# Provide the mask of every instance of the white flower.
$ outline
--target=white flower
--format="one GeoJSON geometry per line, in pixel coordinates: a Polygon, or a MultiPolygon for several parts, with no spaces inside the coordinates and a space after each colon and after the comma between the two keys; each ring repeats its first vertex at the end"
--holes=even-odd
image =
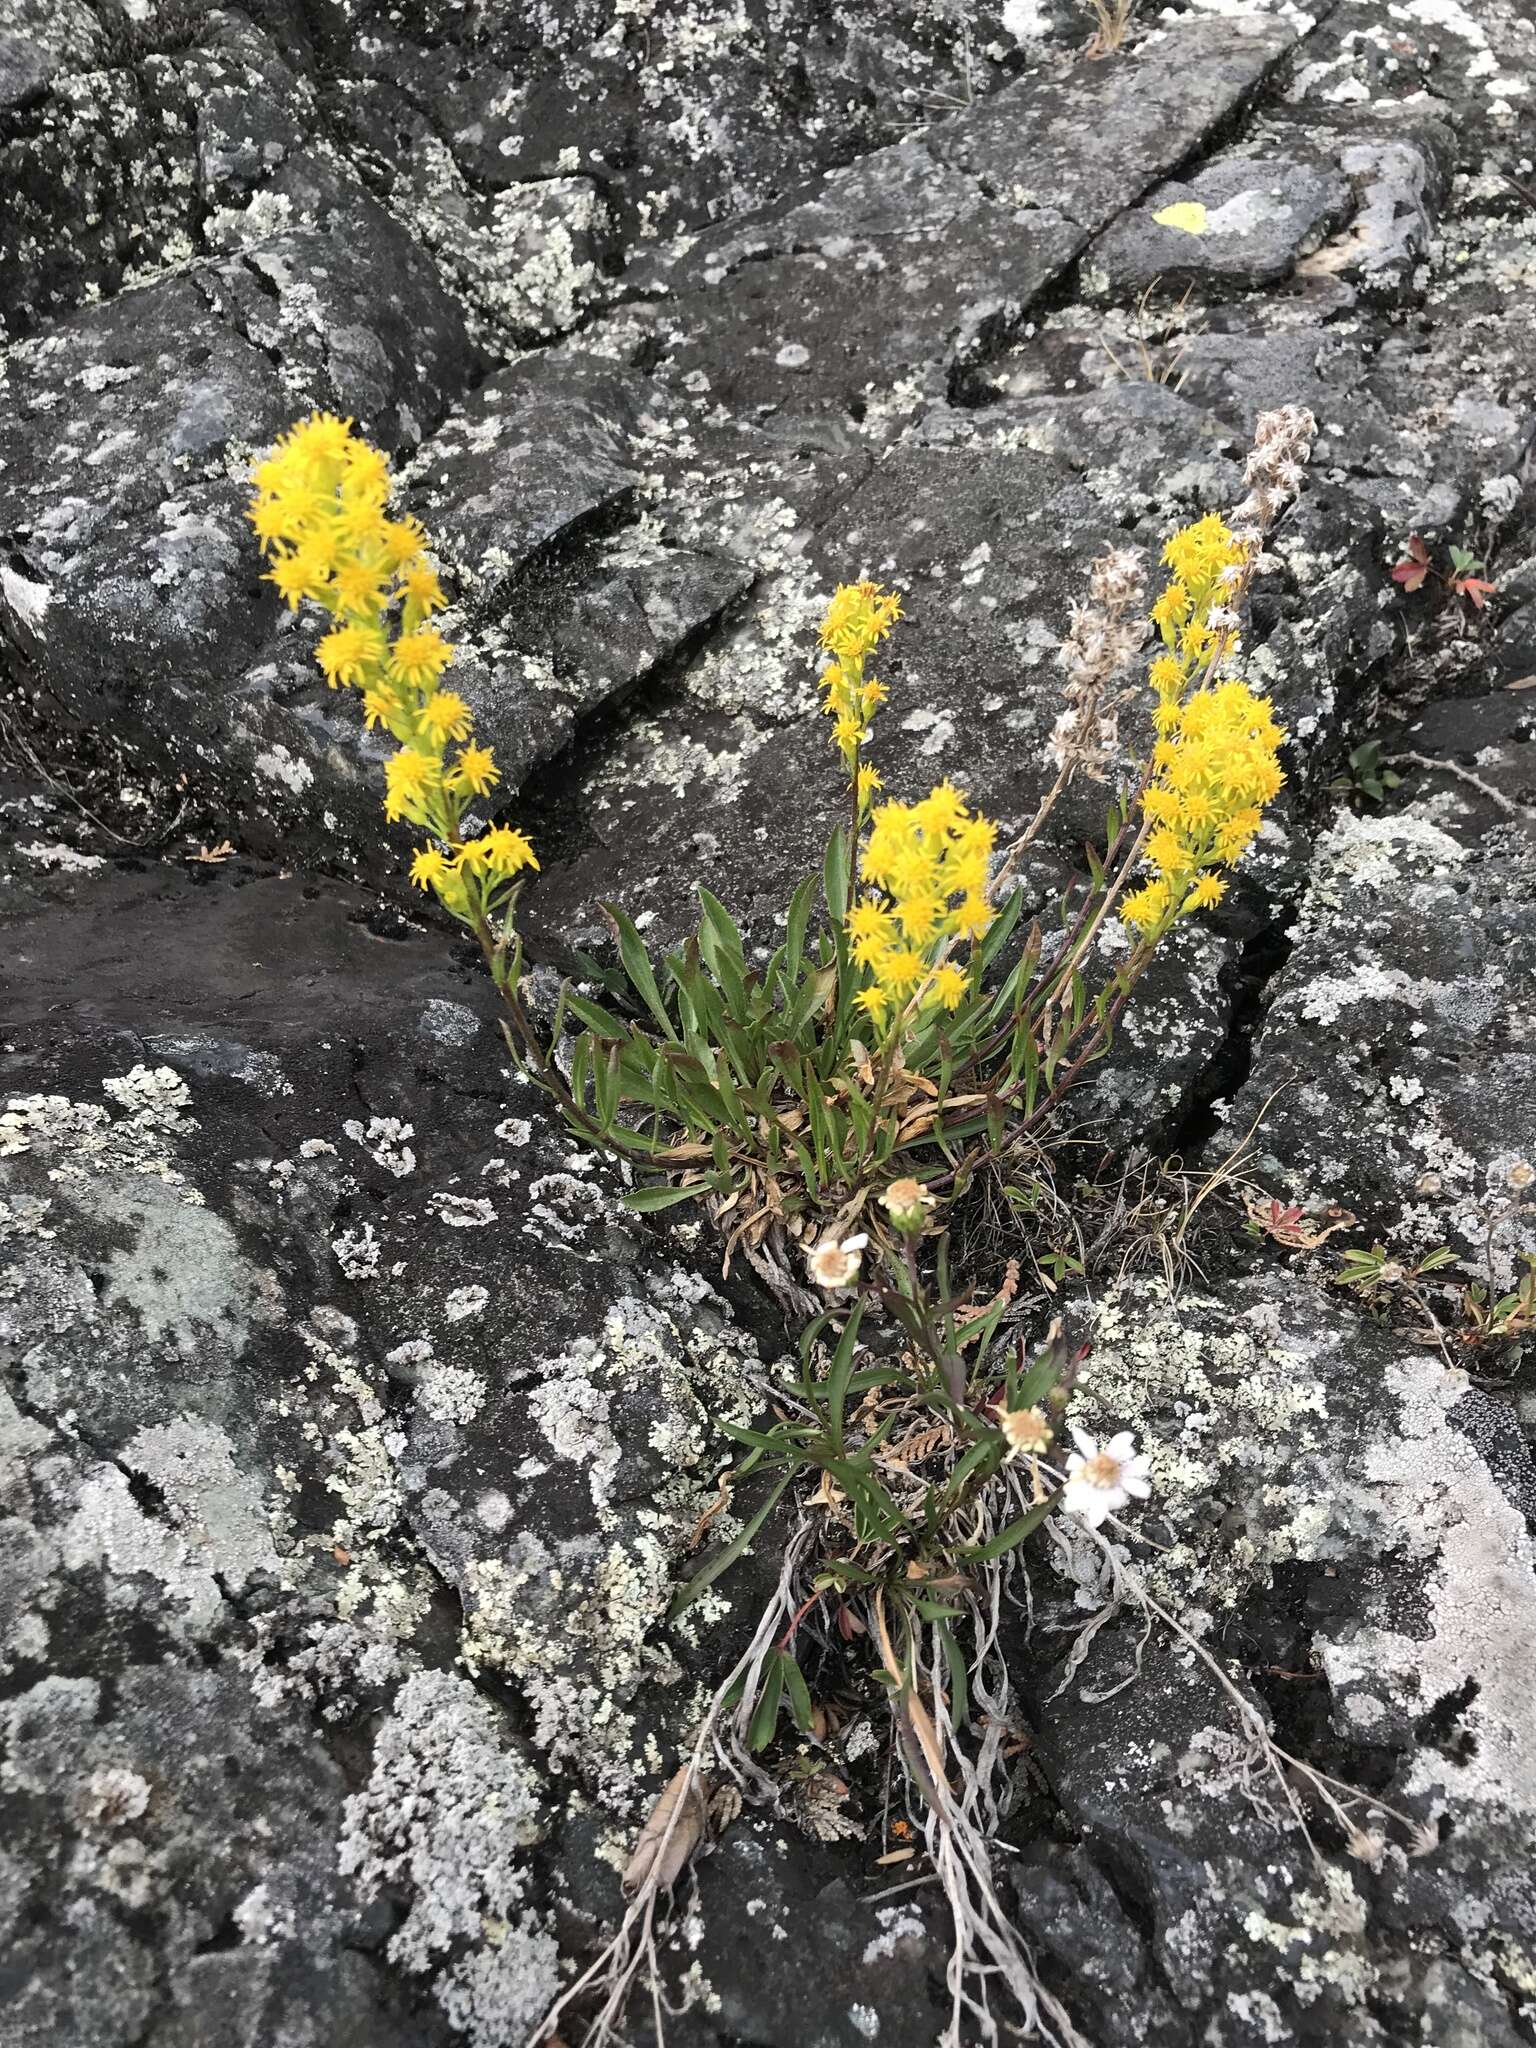
{"type": "Polygon", "coordinates": [[[1125,1507],[1131,1498],[1146,1498],[1151,1490],[1147,1458],[1136,1453],[1132,1432],[1120,1432],[1101,1445],[1074,1426],[1071,1433],[1078,1449],[1069,1455],[1063,1504],[1067,1511],[1078,1514],[1096,1528],[1110,1515],[1125,1507]]]}
{"type": "Polygon", "coordinates": [[[831,1238],[825,1239],[808,1254],[808,1267],[811,1279],[824,1290],[835,1290],[848,1287],[857,1279],[860,1268],[860,1255],[868,1243],[867,1233],[860,1233],[839,1242],[831,1238]]]}

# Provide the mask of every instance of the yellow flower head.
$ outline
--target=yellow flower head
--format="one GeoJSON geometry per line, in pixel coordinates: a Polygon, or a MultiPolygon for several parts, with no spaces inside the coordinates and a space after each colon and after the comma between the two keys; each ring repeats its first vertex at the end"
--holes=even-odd
{"type": "Polygon", "coordinates": [[[875,582],[866,580],[856,584],[839,586],[829,605],[821,629],[822,646],[839,658],[862,660],[901,616],[900,593],[884,590],[875,582]]]}
{"type": "Polygon", "coordinates": [[[1144,936],[1150,935],[1166,915],[1170,907],[1170,894],[1167,882],[1160,879],[1145,885],[1124,899],[1120,908],[1120,915],[1123,921],[1144,936]]]}
{"type": "Polygon", "coordinates": [[[316,647],[316,658],[331,688],[342,684],[360,687],[371,679],[386,652],[383,635],[357,623],[348,623],[337,627],[321,638],[316,647]]]}
{"type": "Polygon", "coordinates": [[[386,762],[386,817],[392,821],[405,818],[417,823],[430,823],[429,808],[441,790],[441,764],[435,757],[406,746],[386,762]]]}
{"type": "Polygon", "coordinates": [[[407,561],[400,569],[398,584],[399,594],[423,616],[442,608],[446,602],[436,572],[418,556],[407,561]]]}
{"type": "MultiPolygon", "coordinates": [[[[471,730],[471,713],[463,698],[451,691],[437,690],[428,698],[419,713],[422,731],[440,746],[449,740],[465,740],[471,730]]],[[[397,642],[396,655],[397,667],[399,659],[397,642]]]]}
{"type": "Polygon", "coordinates": [[[1188,912],[1214,906],[1220,902],[1226,893],[1226,884],[1219,876],[1207,872],[1198,878],[1185,899],[1182,910],[1188,912]]]}
{"type": "Polygon", "coordinates": [[[453,648],[434,627],[423,627],[414,632],[400,634],[391,652],[391,666],[398,679],[412,687],[425,690],[431,688],[452,657],[453,648]]]}
{"type": "Polygon", "coordinates": [[[438,847],[430,843],[420,848],[412,860],[410,878],[413,883],[425,891],[436,887],[440,880],[450,872],[450,864],[438,847]]]}
{"type": "Polygon", "coordinates": [[[965,998],[969,987],[969,977],[956,963],[947,961],[939,966],[934,974],[933,991],[936,998],[947,1010],[954,1011],[965,998]]]}
{"type": "Polygon", "coordinates": [[[499,878],[507,878],[526,868],[538,869],[539,865],[530,842],[524,834],[512,828],[497,826],[464,844],[461,857],[465,864],[475,866],[488,875],[499,878]]]}
{"type": "Polygon", "coordinates": [[[473,743],[461,746],[447,779],[450,785],[457,790],[477,796],[484,796],[501,779],[491,750],[473,743]]]}

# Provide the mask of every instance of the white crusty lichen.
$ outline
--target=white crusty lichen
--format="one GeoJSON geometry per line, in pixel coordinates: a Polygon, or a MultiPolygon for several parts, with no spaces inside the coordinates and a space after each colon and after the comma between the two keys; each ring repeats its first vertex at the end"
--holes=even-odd
{"type": "Polygon", "coordinates": [[[1145,1280],[1107,1294],[1092,1330],[1090,1359],[1078,1377],[1071,1413],[1074,1424],[1089,1431],[1129,1428],[1149,1457],[1155,1506],[1174,1531],[1174,1544],[1147,1568],[1148,1581],[1177,1600],[1188,1626],[1209,1626],[1210,1610],[1228,1610],[1267,1579],[1274,1563],[1315,1552],[1325,1539],[1333,1508],[1326,1466],[1331,1438],[1328,1401],[1314,1340],[1301,1325],[1284,1331],[1275,1304],[1263,1299],[1244,1309],[1189,1294],[1174,1301],[1163,1283],[1145,1280]],[[1212,1524],[1225,1510],[1240,1519],[1235,1532],[1212,1541],[1212,1524]]]}
{"type": "Polygon", "coordinates": [[[50,1179],[76,1182],[91,1174],[130,1173],[154,1178],[182,1189],[181,1200],[197,1204],[203,1196],[188,1188],[168,1155],[167,1137],[197,1128],[184,1113],[191,1102],[187,1086],[173,1068],[136,1065],[123,1076],[106,1078],[102,1090],[123,1113],[115,1118],[100,1104],[74,1101],[60,1093],[10,1097],[0,1115],[0,1159],[32,1152],[47,1156],[50,1179]]]}
{"type": "Polygon", "coordinates": [[[1395,1548],[1428,1562],[1424,1613],[1408,1635],[1386,1626],[1352,1624],[1348,1632],[1320,1642],[1322,1666],[1337,1699],[1337,1717],[1348,1732],[1410,1741],[1423,1717],[1448,1698],[1464,1701],[1457,1718],[1471,1739],[1453,1761],[1432,1744],[1418,1746],[1403,1790],[1515,1817],[1527,1830],[1536,1815],[1536,1704],[1525,1660],[1512,1646],[1536,1642],[1536,1553],[1524,1516],[1505,1494],[1471,1437],[1451,1419],[1465,1388],[1434,1358],[1410,1355],[1389,1367],[1386,1388],[1395,1401],[1396,1426],[1354,1452],[1364,1481],[1382,1492],[1390,1513],[1395,1548]]]}
{"type": "Polygon", "coordinates": [[[476,2048],[498,2048],[525,2037],[559,1991],[558,1950],[544,1918],[529,1902],[529,1848],[540,1839],[540,1785],[534,1771],[509,1742],[494,1710],[461,1676],[443,1671],[418,1671],[406,1679],[375,1739],[369,1786],[347,1800],[338,1857],[343,1874],[355,1876],[365,1898],[386,1887],[406,1894],[409,1909],[387,1944],[390,1961],[411,1974],[431,1975],[433,1994],[448,2020],[476,2048]]]}
{"type": "MultiPolygon", "coordinates": [[[[712,1478],[724,1460],[715,1421],[748,1422],[761,1369],[753,1342],[730,1323],[708,1285],[697,1276],[678,1272],[653,1284],[655,1300],[625,1295],[607,1310],[600,1337],[579,1340],[542,1366],[540,1383],[528,1391],[529,1410],[554,1460],[582,1469],[592,1500],[592,1526],[560,1539],[519,1526],[495,1554],[470,1558],[461,1575],[466,1617],[462,1654],[469,1669],[500,1668],[514,1673],[535,1716],[533,1740],[552,1771],[577,1776],[611,1806],[628,1811],[635,1799],[634,1715],[627,1710],[643,1680],[672,1684],[682,1677],[668,1648],[651,1637],[677,1586],[677,1562],[705,1507],[717,1500],[712,1478]],[[625,1455],[643,1458],[646,1482],[634,1499],[615,1498],[625,1455]],[[636,1423],[620,1409],[626,1391],[645,1390],[644,1444],[635,1443],[636,1423]]],[[[722,1514],[711,1534],[728,1534],[735,1525],[722,1514]]],[[[702,1601],[689,1623],[719,1609],[702,1601]]]]}

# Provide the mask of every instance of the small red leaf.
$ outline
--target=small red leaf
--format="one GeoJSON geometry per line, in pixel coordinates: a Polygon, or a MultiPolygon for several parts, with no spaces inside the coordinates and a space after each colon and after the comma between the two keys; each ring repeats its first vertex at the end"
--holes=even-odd
{"type": "Polygon", "coordinates": [[[1415,592],[1421,588],[1425,581],[1429,572],[1427,565],[1415,560],[1410,562],[1406,560],[1397,564],[1391,571],[1392,580],[1398,582],[1406,591],[1415,592]]]}
{"type": "Polygon", "coordinates": [[[1475,607],[1480,610],[1484,607],[1487,596],[1496,592],[1496,585],[1488,581],[1470,577],[1457,580],[1452,586],[1456,593],[1469,598],[1475,607]]]}

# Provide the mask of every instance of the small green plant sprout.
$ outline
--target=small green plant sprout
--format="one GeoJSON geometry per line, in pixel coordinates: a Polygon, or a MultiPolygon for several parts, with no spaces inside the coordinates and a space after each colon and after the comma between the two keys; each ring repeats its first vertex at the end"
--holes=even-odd
{"type": "Polygon", "coordinates": [[[1351,750],[1344,770],[1331,781],[1331,793],[1346,800],[1363,799],[1375,804],[1382,804],[1390,792],[1400,786],[1403,779],[1382,754],[1381,741],[1373,739],[1362,743],[1351,750]]]}
{"type": "Polygon", "coordinates": [[[1423,588],[1427,580],[1432,580],[1448,595],[1466,599],[1475,609],[1481,611],[1490,595],[1496,594],[1497,586],[1481,576],[1485,564],[1468,550],[1453,544],[1447,548],[1449,567],[1437,567],[1427,544],[1418,533],[1408,536],[1403,557],[1392,569],[1391,576],[1407,593],[1414,593],[1423,588]]]}
{"type": "Polygon", "coordinates": [[[1536,1252],[1519,1253],[1520,1272],[1513,1287],[1501,1291],[1490,1276],[1476,1280],[1453,1270],[1462,1263],[1451,1249],[1441,1246],[1412,1264],[1390,1256],[1379,1243],[1367,1251],[1355,1249],[1344,1252],[1334,1283],[1355,1293],[1374,1316],[1386,1321],[1406,1306],[1419,1317],[1402,1325],[1403,1333],[1437,1346],[1449,1365],[1456,1366],[1523,1343],[1536,1332],[1536,1252]],[[1429,1287],[1424,1284],[1436,1273],[1448,1276],[1429,1287]]]}
{"type": "Polygon", "coordinates": [[[1395,1290],[1409,1290],[1429,1275],[1456,1263],[1456,1254],[1444,1246],[1436,1249],[1411,1265],[1390,1255],[1382,1245],[1376,1244],[1368,1250],[1350,1249],[1342,1252],[1335,1284],[1355,1292],[1361,1299],[1371,1302],[1395,1290]]]}

